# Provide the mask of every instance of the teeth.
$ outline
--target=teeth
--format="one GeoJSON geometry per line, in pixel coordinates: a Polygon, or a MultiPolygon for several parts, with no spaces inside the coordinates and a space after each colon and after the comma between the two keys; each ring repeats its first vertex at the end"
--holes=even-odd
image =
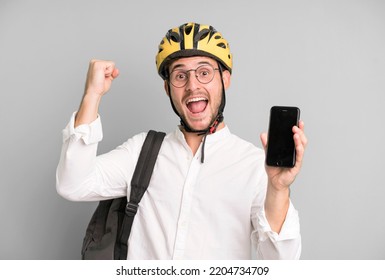
{"type": "Polygon", "coordinates": [[[192,102],[204,101],[208,100],[206,98],[202,97],[195,97],[197,98],[192,98],[188,100],[187,100],[186,104],[188,104],[192,102]]]}

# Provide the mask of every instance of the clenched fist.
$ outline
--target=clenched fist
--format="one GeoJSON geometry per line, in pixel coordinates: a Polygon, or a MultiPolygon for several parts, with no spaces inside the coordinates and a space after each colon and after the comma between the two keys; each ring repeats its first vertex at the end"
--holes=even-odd
{"type": "Polygon", "coordinates": [[[85,94],[96,94],[102,96],[110,89],[112,81],[119,75],[119,70],[115,67],[115,63],[111,61],[98,60],[94,59],[90,61],[88,70],[86,83],[85,90],[85,94]]]}

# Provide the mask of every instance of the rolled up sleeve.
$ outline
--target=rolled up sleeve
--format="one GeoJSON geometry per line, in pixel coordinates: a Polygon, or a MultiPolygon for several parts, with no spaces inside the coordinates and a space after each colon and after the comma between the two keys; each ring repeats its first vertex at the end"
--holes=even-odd
{"type": "Polygon", "coordinates": [[[85,124],[74,128],[74,121],[76,113],[74,113],[69,122],[62,132],[63,138],[62,148],[59,162],[56,172],[56,189],[59,195],[71,201],[94,201],[124,196],[127,194],[127,180],[128,174],[131,170],[136,156],[136,152],[128,149],[123,145],[108,153],[97,156],[98,143],[102,140],[103,136],[100,115],[96,120],[89,124],[85,124]]]}
{"type": "Polygon", "coordinates": [[[265,214],[264,207],[261,207],[257,213],[253,222],[254,228],[251,238],[256,250],[256,257],[259,259],[299,259],[301,252],[301,241],[299,217],[298,212],[294,207],[290,200],[290,205],[286,216],[285,221],[279,234],[273,231],[272,231],[265,214]]]}
{"type": "Polygon", "coordinates": [[[103,137],[101,120],[99,114],[96,120],[89,124],[83,124],[75,128],[74,126],[76,113],[74,111],[69,122],[62,132],[63,138],[63,143],[64,143],[71,138],[73,138],[73,141],[77,141],[80,139],[82,139],[86,145],[95,144],[101,141],[103,137]]]}

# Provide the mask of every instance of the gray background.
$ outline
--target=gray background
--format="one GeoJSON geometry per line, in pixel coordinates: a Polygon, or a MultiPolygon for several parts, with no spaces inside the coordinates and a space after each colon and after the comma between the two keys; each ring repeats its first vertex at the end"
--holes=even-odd
{"type": "Polygon", "coordinates": [[[115,60],[122,73],[100,105],[105,137],[99,149],[102,154],[125,141],[128,137],[151,128],[167,131],[173,130],[178,120],[172,111],[155,68],[155,57],[158,43],[169,28],[190,21],[212,24],[229,40],[234,56],[234,70],[224,117],[232,132],[260,146],[259,134],[267,129],[269,109],[274,105],[295,105],[301,108],[309,142],[303,169],[292,188],[292,199],[300,214],[303,243],[302,259],[385,259],[385,186],[383,180],[385,148],[384,110],[385,100],[385,2],[369,0],[289,1],[147,1],[58,1],[42,0],[34,1],[0,0],[0,120],[1,126],[0,149],[0,259],[78,259],[85,229],[96,204],[66,201],[57,195],[55,188],[55,172],[61,148],[61,131],[79,104],[83,91],[88,62],[92,58],[115,60]]]}

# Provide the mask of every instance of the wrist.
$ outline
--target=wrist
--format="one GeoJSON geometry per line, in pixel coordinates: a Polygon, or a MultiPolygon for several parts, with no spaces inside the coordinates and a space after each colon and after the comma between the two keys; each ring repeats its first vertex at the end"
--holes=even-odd
{"type": "Polygon", "coordinates": [[[103,95],[104,94],[100,94],[96,91],[91,89],[88,89],[84,91],[83,100],[82,98],[82,103],[86,102],[91,104],[96,103],[98,106],[100,102],[103,95]]]}
{"type": "Polygon", "coordinates": [[[268,184],[266,196],[266,201],[278,201],[282,203],[284,202],[288,202],[290,198],[290,188],[288,187],[281,188],[277,188],[270,184],[268,184]]]}

